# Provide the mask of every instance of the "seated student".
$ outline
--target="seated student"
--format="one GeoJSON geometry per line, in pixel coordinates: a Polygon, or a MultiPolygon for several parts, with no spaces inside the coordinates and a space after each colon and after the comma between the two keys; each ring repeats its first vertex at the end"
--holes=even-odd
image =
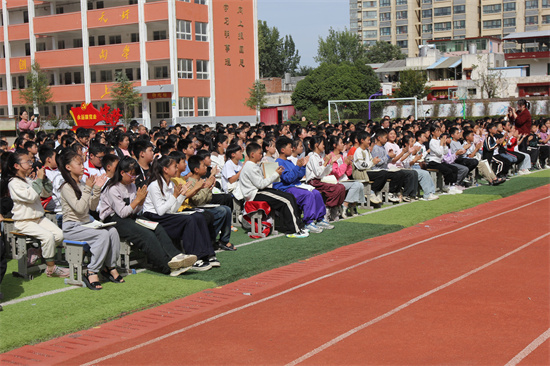
{"type": "Polygon", "coordinates": [[[87,270],[87,274],[83,276],[84,282],[90,290],[98,290],[102,289],[98,276],[99,271],[112,282],[121,283],[125,281],[119,274],[116,267],[118,258],[120,254],[120,238],[115,228],[97,229],[87,228],[82,225],[90,222],[89,211],[96,209],[99,202],[101,188],[107,179],[106,175],[89,177],[84,185],[81,181],[84,170],[82,160],[78,153],[70,150],[61,154],[57,165],[65,181],[60,189],[63,214],[63,233],[66,240],[85,241],[89,246],[92,254],[87,270]],[[105,268],[101,270],[104,264],[105,268]]]}
{"type": "Polygon", "coordinates": [[[139,165],[135,184],[139,188],[146,184],[149,177],[150,164],[151,164],[154,158],[153,145],[148,141],[143,140],[139,140],[134,143],[133,148],[133,154],[139,165]]]}
{"type": "MultiPolygon", "coordinates": [[[[335,156],[338,158],[332,165],[332,170],[329,175],[334,175],[340,184],[344,185],[347,193],[342,208],[342,214],[343,218],[351,216],[357,215],[357,204],[361,204],[365,202],[364,187],[362,182],[356,181],[350,181],[349,178],[352,174],[353,162],[353,156],[343,156],[344,145],[342,137],[336,136],[331,136],[327,145],[327,154],[335,156]]],[[[376,196],[373,196],[374,200],[373,203],[379,203],[376,196]]]]}
{"type": "MultiPolygon", "coordinates": [[[[212,203],[212,189],[215,183],[215,176],[213,175],[205,181],[201,179],[206,173],[206,167],[203,157],[198,154],[189,158],[188,164],[190,172],[187,181],[191,183],[191,189],[200,184],[204,188],[200,188],[196,194],[189,198],[189,203],[194,207],[206,205],[212,203]]],[[[216,245],[221,249],[232,251],[236,250],[235,246],[229,242],[231,233],[231,224],[232,218],[231,209],[225,205],[220,205],[216,207],[203,208],[213,215],[214,241],[218,233],[220,233],[220,238],[216,245]]]]}
{"type": "Polygon", "coordinates": [[[303,141],[299,139],[294,139],[296,140],[292,140],[292,154],[291,156],[287,156],[287,160],[291,161],[294,165],[297,165],[297,159],[305,157],[304,148],[304,143],[303,141]]]}
{"type": "Polygon", "coordinates": [[[235,189],[233,193],[236,199],[250,201],[264,201],[268,203],[273,213],[277,216],[275,220],[276,229],[286,234],[291,238],[304,238],[310,235],[303,228],[303,223],[299,216],[299,209],[297,205],[296,200],[292,194],[273,189],[266,188],[279,178],[283,171],[283,167],[279,166],[276,171],[269,177],[265,178],[259,164],[262,158],[262,150],[261,146],[255,143],[250,143],[246,148],[246,153],[249,160],[245,163],[243,167],[235,189]]]}
{"type": "Polygon", "coordinates": [[[469,170],[466,166],[456,163],[455,161],[457,157],[465,152],[465,150],[461,149],[456,152],[458,153],[453,154],[450,149],[450,144],[452,140],[451,136],[447,133],[443,133],[440,137],[440,139],[445,140],[447,145],[447,152],[443,158],[443,162],[449,164],[457,169],[457,184],[453,187],[456,189],[462,191],[466,188],[463,184],[464,179],[468,176],[469,170]]]}
{"type": "Polygon", "coordinates": [[[518,174],[523,175],[528,173],[532,166],[531,161],[531,156],[527,153],[518,150],[518,146],[521,146],[523,143],[524,135],[520,136],[518,130],[508,122],[506,124],[506,129],[508,134],[506,144],[506,149],[508,153],[513,155],[518,158],[518,163],[519,169],[518,174]],[[523,155],[523,160],[520,164],[519,158],[523,155]]]}
{"type": "Polygon", "coordinates": [[[38,145],[35,143],[37,142],[31,141],[29,140],[24,143],[24,148],[28,153],[30,158],[33,162],[37,162],[38,160],[38,155],[37,157],[38,151],[38,145]]]}
{"type": "MultiPolygon", "coordinates": [[[[7,153],[4,168],[2,172],[1,189],[1,197],[10,197],[13,202],[12,217],[15,222],[14,227],[21,233],[35,237],[40,240],[43,257],[47,265],[46,273],[48,277],[69,277],[68,269],[61,268],[55,265],[54,261],[56,246],[61,244],[63,239],[63,233],[56,225],[44,217],[44,211],[39,197],[51,194],[52,185],[45,173],[44,168],[37,170],[36,175],[36,180],[32,181],[28,178],[32,171],[32,162],[28,157],[28,153],[7,153]]],[[[36,252],[34,261],[39,258],[36,252]]]]}
{"type": "Polygon", "coordinates": [[[216,179],[221,186],[221,181],[222,177],[221,173],[225,164],[225,152],[229,145],[227,136],[223,134],[218,134],[213,137],[212,141],[211,158],[212,164],[212,168],[217,167],[218,174],[216,175],[216,179]]]}
{"type": "MultiPolygon", "coordinates": [[[[464,141],[462,145],[462,149],[466,152],[457,159],[458,163],[466,166],[470,169],[472,167],[472,171],[478,165],[481,158],[480,151],[483,145],[483,141],[481,141],[476,144],[474,142],[475,138],[475,134],[473,130],[466,130],[462,133],[464,141]]],[[[455,139],[453,136],[453,140],[452,145],[455,139]]]]}
{"type": "Polygon", "coordinates": [[[105,170],[102,164],[102,160],[106,153],[105,145],[97,144],[92,144],[88,149],[88,159],[84,163],[84,170],[83,179],[84,183],[90,176],[97,176],[105,174],[105,170]]]}
{"type": "Polygon", "coordinates": [[[243,167],[243,163],[241,161],[243,157],[242,150],[240,146],[236,144],[230,144],[226,151],[226,161],[221,173],[222,177],[221,181],[222,189],[225,193],[231,193],[235,189],[243,167]]]}
{"type": "Polygon", "coordinates": [[[171,238],[176,239],[182,242],[185,254],[194,255],[199,259],[193,264],[192,269],[196,271],[205,271],[210,269],[214,266],[221,266],[216,257],[211,242],[210,235],[205,217],[199,214],[177,214],[178,210],[186,198],[186,194],[189,189],[190,184],[176,186],[171,180],[177,176],[178,169],[175,158],[168,156],[164,156],[153,162],[148,187],[148,194],[143,205],[143,216],[152,221],[160,223],[171,238]]]}
{"type": "Polygon", "coordinates": [[[332,172],[332,164],[337,161],[338,157],[333,155],[325,155],[325,141],[324,137],[315,136],[310,139],[310,146],[311,152],[309,155],[309,160],[306,166],[306,183],[311,185],[317,189],[326,199],[326,205],[329,209],[329,221],[337,221],[339,216],[339,211],[345,199],[346,191],[343,185],[338,183],[333,184],[320,181],[332,172]]]}
{"type": "MultiPolygon", "coordinates": [[[[377,204],[382,202],[382,198],[381,191],[384,187],[387,181],[388,177],[387,171],[379,169],[375,166],[381,161],[378,157],[373,158],[369,149],[372,140],[366,131],[358,131],[353,138],[358,142],[358,145],[354,147],[353,164],[352,170],[366,171],[370,181],[372,181],[371,190],[375,193],[370,195],[371,202],[377,204]]],[[[388,199],[393,202],[399,202],[399,199],[393,195],[390,195],[388,199]]]]}
{"type": "Polygon", "coordinates": [[[105,173],[109,179],[113,178],[115,174],[120,158],[117,155],[113,154],[106,154],[101,160],[103,168],[105,171],[105,173]]]}
{"type": "Polygon", "coordinates": [[[137,248],[145,253],[149,262],[163,273],[177,276],[190,269],[197,259],[196,255],[186,255],[176,248],[168,235],[160,224],[153,230],[137,224],[135,220],[142,207],[147,195],[147,185],[137,189],[134,183],[138,166],[137,161],[130,157],[123,157],[117,167],[114,176],[106,184],[101,195],[100,218],[105,222],[117,222],[116,229],[121,237],[131,242],[137,248]]]}
{"type": "Polygon", "coordinates": [[[504,135],[497,136],[497,127],[491,123],[487,125],[487,132],[488,134],[484,141],[483,148],[482,159],[486,160],[491,165],[496,165],[495,173],[498,179],[500,178],[499,182],[503,182],[506,178],[511,164],[509,160],[503,157],[499,154],[495,154],[495,151],[498,152],[498,146],[504,142],[504,135]]]}
{"type": "Polygon", "coordinates": [[[410,154],[406,157],[403,163],[404,168],[409,169],[416,169],[418,176],[418,180],[424,194],[423,199],[429,201],[439,199],[439,196],[435,195],[435,185],[428,171],[421,168],[418,162],[424,159],[422,151],[423,145],[416,145],[416,139],[411,135],[406,135],[404,138],[408,146],[408,150],[410,154]]]}
{"type": "Polygon", "coordinates": [[[429,143],[429,152],[426,158],[428,169],[437,169],[443,175],[445,184],[442,191],[452,194],[459,194],[463,192],[456,187],[458,176],[458,168],[444,162],[443,157],[447,154],[448,150],[447,145],[448,141],[447,137],[440,139],[442,133],[440,127],[433,125],[430,129],[432,133],[432,138],[429,143]]]}
{"type": "Polygon", "coordinates": [[[326,229],[331,229],[335,227],[329,224],[325,218],[326,213],[326,209],[321,193],[315,189],[311,190],[303,188],[299,188],[302,178],[306,175],[306,170],[305,166],[309,159],[308,157],[297,160],[297,166],[286,158],[292,153],[292,140],[285,136],[277,138],[276,147],[279,153],[279,158],[275,161],[284,168],[279,182],[273,182],[273,188],[285,192],[291,193],[296,199],[297,204],[303,212],[303,221],[309,231],[315,233],[319,233],[326,229]]]}
{"type": "MultiPolygon", "coordinates": [[[[195,146],[192,140],[188,138],[187,139],[183,139],[178,142],[177,147],[177,151],[184,153],[186,157],[185,160],[187,160],[192,156],[195,154],[195,146]]],[[[181,177],[185,178],[190,172],[188,166],[185,171],[181,173],[181,177]]]]}
{"type": "Polygon", "coordinates": [[[262,145],[264,156],[262,159],[262,162],[276,162],[277,156],[277,152],[275,139],[274,137],[265,138],[262,145]]]}
{"type": "Polygon", "coordinates": [[[56,159],[56,155],[55,150],[49,147],[42,145],[39,150],[39,156],[45,170],[45,174],[50,182],[52,183],[52,195],[42,200],[42,204],[45,210],[55,212],[57,207],[61,205],[60,204],[53,195],[53,183],[56,177],[60,174],[57,168],[56,159]]]}
{"type": "MultiPolygon", "coordinates": [[[[418,175],[416,171],[412,170],[397,170],[395,171],[387,171],[387,178],[391,179],[390,186],[390,191],[388,198],[390,201],[398,199],[402,187],[403,189],[403,195],[402,200],[408,202],[415,200],[418,189],[418,175]]],[[[376,168],[386,170],[388,169],[388,163],[393,159],[386,152],[384,146],[387,141],[387,131],[383,129],[379,129],[376,133],[375,138],[376,139],[375,144],[372,150],[372,155],[374,158],[379,157],[379,162],[375,166],[376,168]]]]}
{"type": "Polygon", "coordinates": [[[195,154],[202,159],[204,159],[204,163],[207,169],[207,173],[199,178],[206,179],[213,175],[215,179],[215,185],[213,188],[217,188],[218,193],[214,193],[214,189],[212,193],[212,199],[210,203],[223,205],[229,207],[231,210],[231,214],[233,211],[233,196],[230,194],[223,193],[219,191],[220,185],[217,180],[221,176],[221,172],[216,164],[215,166],[211,159],[211,155],[210,151],[202,149],[195,154]]]}

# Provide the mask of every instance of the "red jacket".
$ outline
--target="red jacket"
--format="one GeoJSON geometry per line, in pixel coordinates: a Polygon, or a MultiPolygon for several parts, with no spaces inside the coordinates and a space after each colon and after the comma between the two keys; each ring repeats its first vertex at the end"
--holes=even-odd
{"type": "Polygon", "coordinates": [[[525,109],[521,112],[517,112],[517,117],[515,120],[513,119],[510,121],[515,122],[515,126],[519,133],[525,135],[529,135],[531,132],[532,121],[531,116],[529,110],[525,109]]]}

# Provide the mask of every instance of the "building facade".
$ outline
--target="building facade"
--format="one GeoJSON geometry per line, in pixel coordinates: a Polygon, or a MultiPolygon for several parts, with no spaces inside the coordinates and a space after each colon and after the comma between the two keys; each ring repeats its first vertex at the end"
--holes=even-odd
{"type": "Polygon", "coordinates": [[[177,123],[255,121],[255,112],[244,105],[249,89],[258,77],[257,22],[256,0],[108,0],[59,0],[55,1],[1,0],[0,53],[0,115],[19,115],[22,107],[18,90],[27,87],[26,75],[35,61],[47,72],[54,97],[53,104],[40,109],[41,116],[67,116],[71,108],[88,102],[99,108],[111,100],[110,95],[117,73],[124,73],[142,95],[142,103],[135,109],[135,117],[146,125],[156,125],[162,118],[177,123]]]}
{"type": "MultiPolygon", "coordinates": [[[[370,45],[378,41],[386,41],[398,46],[410,57],[418,56],[419,46],[430,40],[455,39],[482,37],[493,37],[502,39],[510,33],[550,29],[550,0],[376,0],[372,1],[350,0],[350,31],[358,34],[365,45],[370,45]]],[[[504,43],[504,49],[510,49],[515,47],[515,42],[504,43]]]]}

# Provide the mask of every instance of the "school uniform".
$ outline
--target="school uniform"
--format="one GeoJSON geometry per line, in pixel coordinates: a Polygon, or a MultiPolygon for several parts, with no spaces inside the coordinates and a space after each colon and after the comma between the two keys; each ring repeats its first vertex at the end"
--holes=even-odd
{"type": "Polygon", "coordinates": [[[330,208],[339,207],[343,204],[346,194],[346,188],[341,184],[333,184],[321,182],[321,179],[330,174],[332,170],[332,165],[329,164],[325,166],[323,158],[318,153],[312,152],[309,155],[309,160],[306,166],[306,182],[314,187],[321,192],[326,199],[326,206],[330,208]]]}
{"type": "Polygon", "coordinates": [[[440,139],[431,139],[429,145],[430,152],[428,154],[426,158],[428,163],[427,165],[429,169],[437,169],[443,175],[445,184],[448,185],[457,183],[458,175],[458,168],[449,164],[443,162],[443,157],[447,154],[448,150],[448,146],[441,146],[440,139]]]}
{"type": "Polygon", "coordinates": [[[344,185],[346,192],[346,196],[344,201],[350,203],[358,203],[360,204],[365,202],[364,188],[363,183],[356,181],[350,181],[348,176],[351,176],[353,168],[352,164],[345,164],[344,160],[341,154],[337,161],[332,164],[332,169],[330,175],[334,175],[338,181],[338,183],[344,185]]]}

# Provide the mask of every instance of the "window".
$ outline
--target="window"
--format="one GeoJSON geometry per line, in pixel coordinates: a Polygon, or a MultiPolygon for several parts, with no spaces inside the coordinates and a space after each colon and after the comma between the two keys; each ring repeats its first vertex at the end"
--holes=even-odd
{"type": "Polygon", "coordinates": [[[434,31],[446,31],[451,30],[451,22],[442,22],[440,23],[435,23],[434,26],[434,31]]]}
{"type": "Polygon", "coordinates": [[[118,44],[122,43],[121,39],[121,35],[115,35],[113,36],[109,36],[109,44],[118,44]]]}
{"type": "Polygon", "coordinates": [[[405,5],[407,4],[407,0],[396,0],[396,5],[405,5]]]}
{"type": "Polygon", "coordinates": [[[363,40],[363,45],[367,47],[367,48],[374,45],[378,41],[374,40],[365,40],[364,42],[363,40]]]}
{"type": "Polygon", "coordinates": [[[524,66],[525,68],[525,72],[526,72],[525,76],[529,77],[530,75],[530,64],[518,64],[518,66],[524,66]]]}
{"type": "Polygon", "coordinates": [[[168,70],[168,66],[158,66],[154,68],[154,78],[157,79],[165,79],[169,78],[168,70]]]}
{"type": "Polygon", "coordinates": [[[537,9],[538,7],[538,0],[529,0],[525,2],[525,8],[528,9],[537,9]]]}
{"type": "Polygon", "coordinates": [[[483,21],[483,27],[484,29],[488,29],[501,28],[501,20],[490,20],[488,21],[483,21]]]}
{"type": "Polygon", "coordinates": [[[208,60],[197,60],[196,63],[196,69],[197,79],[201,79],[206,80],[204,79],[209,79],[208,68],[208,60]]]}
{"type": "Polygon", "coordinates": [[[169,118],[170,118],[170,103],[166,101],[158,101],[160,102],[156,102],[156,118],[162,119],[169,118]]]}
{"type": "Polygon", "coordinates": [[[406,34],[408,31],[408,26],[404,25],[405,26],[397,26],[396,29],[396,34],[406,34]]]}
{"type": "Polygon", "coordinates": [[[377,32],[378,31],[374,30],[363,31],[363,38],[377,38],[377,32]]]}
{"type": "Polygon", "coordinates": [[[90,79],[91,83],[95,83],[96,81],[96,73],[95,71],[91,71],[90,74],[90,79]]]}
{"type": "Polygon", "coordinates": [[[195,3],[196,4],[206,5],[206,0],[196,0],[194,1],[195,3]]]}
{"type": "Polygon", "coordinates": [[[450,6],[448,7],[435,8],[434,10],[434,16],[442,16],[451,15],[451,7],[450,6]]]}
{"type": "Polygon", "coordinates": [[[202,41],[207,42],[208,40],[208,32],[207,23],[197,22],[195,22],[195,40],[198,41],[202,41]]]}
{"type": "Polygon", "coordinates": [[[95,46],[95,40],[94,36],[90,36],[89,39],[89,44],[90,48],[91,46],[95,46]]]}
{"type": "Polygon", "coordinates": [[[139,42],[139,33],[131,33],[131,42],[139,42]]]}
{"type": "Polygon", "coordinates": [[[380,21],[390,21],[391,19],[391,13],[389,12],[385,12],[387,13],[380,13],[380,21]]]}
{"type": "Polygon", "coordinates": [[[192,97],[184,97],[180,98],[180,107],[181,105],[180,113],[180,117],[193,117],[194,115],[194,98],[192,97]]]}
{"type": "Polygon", "coordinates": [[[370,20],[368,21],[364,21],[363,23],[363,27],[376,27],[377,25],[377,20],[370,20]]]}
{"type": "Polygon", "coordinates": [[[432,33],[432,24],[426,24],[422,25],[422,32],[425,33],[432,33]]]}
{"type": "Polygon", "coordinates": [[[104,2],[102,1],[97,1],[96,4],[96,9],[100,9],[104,8],[104,2]]]}
{"type": "Polygon", "coordinates": [[[192,1],[190,0],[178,0],[181,1],[190,3],[192,1]]]}
{"type": "Polygon", "coordinates": [[[382,27],[384,28],[380,28],[380,35],[383,36],[390,36],[391,34],[391,27],[382,27]]]}
{"type": "Polygon", "coordinates": [[[153,40],[163,40],[167,39],[167,35],[166,30],[162,30],[160,31],[153,31],[153,40]]]}
{"type": "Polygon", "coordinates": [[[113,79],[112,74],[112,70],[101,70],[100,73],[100,82],[111,82],[113,79]]]}
{"type": "Polygon", "coordinates": [[[432,9],[425,9],[427,10],[422,10],[422,18],[432,18],[432,9]]]}
{"type": "Polygon", "coordinates": [[[491,5],[484,5],[483,8],[483,13],[486,14],[496,13],[501,12],[501,4],[495,4],[491,5]]]}
{"type": "Polygon", "coordinates": [[[81,48],[82,46],[82,39],[73,39],[73,48],[81,48]]]}
{"type": "Polygon", "coordinates": [[[211,98],[205,97],[199,97],[197,98],[198,110],[198,116],[209,116],[209,99],[211,98]]]}
{"type": "Polygon", "coordinates": [[[133,5],[138,3],[138,0],[129,0],[129,5],[133,5]]]}
{"type": "Polygon", "coordinates": [[[550,15],[542,15],[542,24],[550,24],[550,15]]]}
{"type": "Polygon", "coordinates": [[[457,5],[459,6],[454,6],[453,9],[454,13],[457,14],[465,13],[465,5],[457,5]]]}
{"type": "Polygon", "coordinates": [[[98,35],[98,44],[99,46],[107,44],[106,43],[106,39],[104,35],[100,35],[99,37],[98,35]]]}
{"type": "Polygon", "coordinates": [[[454,21],[453,25],[454,29],[464,29],[465,27],[465,20],[461,20],[459,21],[454,21]]]}
{"type": "Polygon", "coordinates": [[[58,47],[56,48],[61,49],[65,49],[65,41],[63,40],[59,40],[58,43],[58,47]]]}
{"type": "Polygon", "coordinates": [[[538,23],[538,16],[530,16],[525,18],[525,24],[528,25],[537,25],[538,23]]]}
{"type": "Polygon", "coordinates": [[[402,40],[404,41],[397,41],[396,43],[398,47],[403,48],[408,48],[408,41],[406,40],[402,40]]]}
{"type": "Polygon", "coordinates": [[[82,82],[81,77],[81,73],[79,72],[75,72],[74,75],[74,84],[81,84],[82,82]]]}
{"type": "Polygon", "coordinates": [[[391,0],[380,0],[380,7],[389,6],[391,6],[391,0]]]}
{"type": "Polygon", "coordinates": [[[376,19],[377,15],[377,11],[365,11],[367,12],[363,12],[363,19],[376,19]]]}
{"type": "Polygon", "coordinates": [[[505,18],[503,21],[503,26],[506,27],[515,27],[516,25],[516,19],[514,18],[505,18]]]}
{"type": "Polygon", "coordinates": [[[503,4],[504,8],[504,12],[513,11],[517,10],[516,9],[516,4],[515,2],[511,2],[509,3],[505,3],[503,4]]]}
{"type": "Polygon", "coordinates": [[[396,19],[407,19],[407,11],[398,11],[396,14],[396,19]]]}
{"type": "Polygon", "coordinates": [[[178,59],[178,78],[183,79],[192,79],[193,77],[193,61],[190,59],[178,59]]]}
{"type": "Polygon", "coordinates": [[[377,7],[377,1],[363,1],[362,6],[364,8],[372,8],[377,7]]]}
{"type": "Polygon", "coordinates": [[[425,4],[432,4],[432,0],[422,0],[422,3],[425,4]]]}
{"type": "Polygon", "coordinates": [[[128,79],[128,80],[132,81],[133,79],[133,69],[129,68],[127,68],[126,70],[125,68],[125,73],[128,79]]]}
{"type": "Polygon", "coordinates": [[[550,0],[542,0],[542,8],[549,8],[550,6],[550,0]]]}
{"type": "Polygon", "coordinates": [[[177,22],[176,35],[178,39],[187,40],[191,40],[192,38],[191,23],[190,21],[181,20],[177,20],[177,22]]]}
{"type": "Polygon", "coordinates": [[[23,11],[23,13],[24,23],[28,23],[29,22],[28,11],[23,11]]]}

